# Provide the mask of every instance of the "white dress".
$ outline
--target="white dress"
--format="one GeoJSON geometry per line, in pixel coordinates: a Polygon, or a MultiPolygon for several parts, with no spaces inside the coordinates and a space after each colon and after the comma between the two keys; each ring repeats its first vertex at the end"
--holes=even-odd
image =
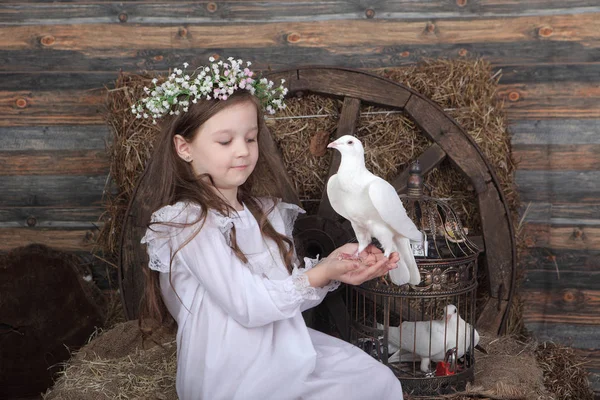
{"type": "MultiPolygon", "coordinates": [[[[401,385],[390,369],[353,345],[306,327],[301,312],[320,303],[334,284],[324,288],[310,288],[304,269],[296,268],[291,276],[285,267],[274,243],[263,239],[258,224],[247,208],[230,218],[210,210],[201,231],[173,257],[171,280],[169,284],[169,261],[174,250],[180,247],[200,225],[185,228],[154,223],[148,230],[141,243],[146,243],[152,269],[160,271],[160,287],[166,306],[178,323],[177,340],[178,355],[176,385],[180,400],[204,399],[208,400],[233,399],[247,400],[338,399],[403,399],[401,385]],[[228,243],[230,231],[234,224],[239,247],[249,259],[245,265],[235,256],[228,243]]],[[[201,208],[197,205],[180,202],[160,209],[153,214],[152,222],[191,222],[197,219],[201,208]]],[[[277,231],[291,237],[291,228],[298,213],[303,211],[296,206],[279,202],[268,218],[277,231]]],[[[305,258],[306,269],[316,262],[305,258]]],[[[262,200],[267,210],[267,200],[262,200]]]]}

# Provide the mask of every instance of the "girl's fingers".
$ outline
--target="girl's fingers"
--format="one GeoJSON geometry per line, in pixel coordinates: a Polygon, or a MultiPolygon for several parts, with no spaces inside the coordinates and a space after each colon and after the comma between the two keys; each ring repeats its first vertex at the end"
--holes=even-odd
{"type": "Polygon", "coordinates": [[[364,282],[384,275],[392,269],[396,268],[399,257],[398,253],[394,252],[389,257],[385,257],[381,254],[369,254],[362,262],[351,260],[342,260],[345,264],[344,273],[341,280],[351,284],[360,284],[364,282]]]}

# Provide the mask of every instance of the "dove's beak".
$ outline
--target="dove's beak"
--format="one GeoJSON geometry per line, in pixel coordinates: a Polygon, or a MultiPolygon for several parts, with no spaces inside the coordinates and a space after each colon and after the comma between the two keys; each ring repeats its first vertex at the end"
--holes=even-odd
{"type": "Polygon", "coordinates": [[[327,148],[337,148],[337,144],[335,141],[330,143],[327,145],[327,148]]]}

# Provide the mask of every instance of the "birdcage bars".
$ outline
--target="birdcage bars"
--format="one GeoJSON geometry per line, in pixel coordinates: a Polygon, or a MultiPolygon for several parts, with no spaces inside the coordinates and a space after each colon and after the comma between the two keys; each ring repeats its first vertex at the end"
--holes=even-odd
{"type": "Polygon", "coordinates": [[[351,317],[350,340],[372,356],[389,366],[402,383],[405,391],[417,396],[428,396],[462,390],[474,377],[474,349],[478,335],[474,328],[475,314],[475,298],[477,283],[477,258],[480,250],[467,236],[468,230],[463,227],[459,217],[445,201],[423,195],[423,184],[419,166],[417,162],[411,166],[407,195],[401,196],[408,214],[425,236],[423,242],[412,247],[421,277],[420,284],[396,286],[386,277],[375,279],[347,292],[347,302],[351,317]],[[435,368],[431,369],[431,361],[435,362],[435,368]],[[456,309],[456,315],[449,314],[456,309]]]}
{"type": "MultiPolygon", "coordinates": [[[[395,360],[391,358],[400,348],[403,341],[401,323],[427,322],[431,325],[443,307],[452,304],[456,306],[459,316],[468,322],[475,320],[475,300],[470,291],[463,289],[456,291],[447,290],[442,296],[432,294],[409,296],[401,292],[384,293],[381,289],[376,292],[367,287],[359,287],[349,292],[349,301],[352,322],[350,336],[351,341],[375,358],[389,366],[402,383],[405,391],[414,395],[429,395],[447,393],[465,389],[466,382],[474,380],[474,331],[457,324],[457,329],[447,329],[443,332],[445,345],[448,337],[454,335],[456,345],[462,354],[452,360],[445,360],[445,365],[438,362],[435,369],[428,372],[421,371],[419,358],[414,350],[405,352],[401,358],[395,360]],[[394,328],[397,332],[395,341],[392,337],[394,328]],[[467,330],[462,336],[462,343],[457,336],[467,330]],[[438,367],[440,363],[446,369],[438,367]]],[[[430,345],[429,358],[433,359],[431,348],[432,336],[427,339],[430,345]]],[[[416,333],[408,338],[415,342],[420,337],[416,333]]],[[[444,354],[453,349],[444,345],[444,354]]]]}

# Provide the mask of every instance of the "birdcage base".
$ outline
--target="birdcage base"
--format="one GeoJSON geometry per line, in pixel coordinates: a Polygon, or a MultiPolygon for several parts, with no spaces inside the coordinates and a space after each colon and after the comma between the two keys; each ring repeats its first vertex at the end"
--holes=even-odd
{"type": "MultiPolygon", "coordinates": [[[[442,376],[435,376],[427,377],[427,376],[411,378],[401,371],[408,366],[404,365],[399,368],[397,364],[388,365],[399,378],[404,392],[414,396],[422,396],[429,398],[434,395],[450,394],[459,391],[465,391],[467,382],[474,382],[474,368],[470,367],[461,371],[457,372],[452,375],[442,376]]],[[[412,363],[400,363],[403,364],[410,364],[412,370],[412,363]]],[[[416,368],[418,371],[418,362],[416,368]]]]}

